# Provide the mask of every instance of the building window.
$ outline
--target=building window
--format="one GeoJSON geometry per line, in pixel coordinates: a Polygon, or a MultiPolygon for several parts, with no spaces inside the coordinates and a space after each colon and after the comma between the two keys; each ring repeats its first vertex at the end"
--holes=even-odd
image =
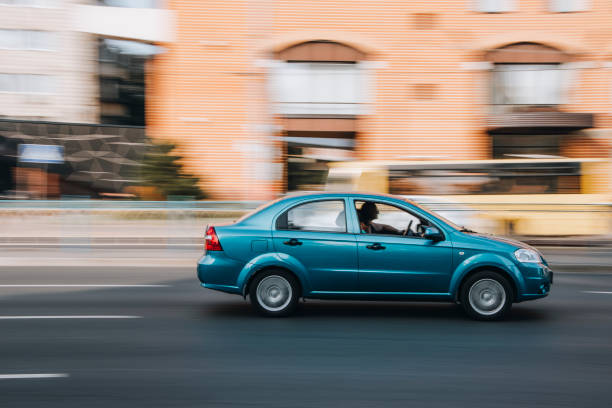
{"type": "Polygon", "coordinates": [[[119,102],[120,98],[120,79],[114,79],[100,78],[100,98],[102,102],[119,102]]]}
{"type": "Polygon", "coordinates": [[[492,138],[493,158],[518,158],[525,157],[558,158],[560,154],[560,141],[563,137],[560,133],[546,134],[534,134],[493,134],[492,138]]]}
{"type": "Polygon", "coordinates": [[[0,29],[0,49],[29,50],[53,50],[56,48],[55,39],[55,33],[47,31],[33,30],[0,29]]]}
{"type": "Polygon", "coordinates": [[[588,0],[550,0],[550,10],[554,12],[561,12],[559,13],[568,12],[575,12],[586,11],[588,8],[588,0]]]}
{"type": "Polygon", "coordinates": [[[100,122],[106,124],[144,126],[145,116],[145,62],[157,52],[156,46],[129,41],[106,39],[99,39],[98,70],[100,106],[100,122]]]}
{"type": "Polygon", "coordinates": [[[139,8],[164,8],[163,0],[99,0],[97,1],[103,5],[114,7],[139,8]]]}
{"type": "Polygon", "coordinates": [[[491,13],[498,13],[514,11],[516,7],[515,0],[475,0],[476,4],[476,10],[480,12],[491,13]]]}
{"type": "Polygon", "coordinates": [[[272,82],[273,92],[277,112],[284,115],[299,115],[303,114],[316,115],[320,114],[355,115],[362,113],[363,105],[366,101],[366,78],[365,71],[359,63],[298,62],[278,62],[273,69],[272,82]]]}
{"type": "Polygon", "coordinates": [[[31,7],[35,7],[48,8],[57,7],[57,0],[0,0],[0,5],[16,6],[31,7]]]}
{"type": "Polygon", "coordinates": [[[543,105],[552,106],[561,104],[562,92],[562,71],[559,64],[496,64],[493,74],[493,103],[496,105],[543,105]]]}
{"type": "Polygon", "coordinates": [[[47,94],[54,93],[56,89],[55,77],[49,75],[27,74],[10,74],[0,73],[0,92],[21,93],[36,93],[47,94]]]}

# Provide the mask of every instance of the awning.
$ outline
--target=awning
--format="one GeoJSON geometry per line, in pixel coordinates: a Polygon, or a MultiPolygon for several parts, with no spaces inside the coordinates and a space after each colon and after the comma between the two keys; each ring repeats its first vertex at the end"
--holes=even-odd
{"type": "Polygon", "coordinates": [[[487,127],[489,132],[495,132],[546,129],[554,129],[567,131],[585,129],[590,128],[594,126],[594,115],[591,113],[573,113],[554,111],[544,111],[540,112],[522,112],[506,113],[490,115],[487,120],[487,127]]]}

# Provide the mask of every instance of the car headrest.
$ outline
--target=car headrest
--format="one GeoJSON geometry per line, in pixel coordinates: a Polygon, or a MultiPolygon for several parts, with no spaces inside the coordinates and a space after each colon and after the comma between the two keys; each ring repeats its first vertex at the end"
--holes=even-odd
{"type": "Polygon", "coordinates": [[[346,226],[346,221],[345,212],[343,209],[338,215],[335,221],[335,223],[338,227],[345,228],[346,226]]]}

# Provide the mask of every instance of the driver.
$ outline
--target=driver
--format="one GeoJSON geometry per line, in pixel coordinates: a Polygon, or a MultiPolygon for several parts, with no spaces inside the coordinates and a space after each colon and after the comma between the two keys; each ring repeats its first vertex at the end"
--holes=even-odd
{"type": "Polygon", "coordinates": [[[374,223],[373,220],[377,219],[379,212],[374,202],[366,201],[358,212],[358,216],[360,224],[360,229],[362,233],[396,234],[398,235],[402,235],[401,231],[389,225],[384,224],[374,223]]]}

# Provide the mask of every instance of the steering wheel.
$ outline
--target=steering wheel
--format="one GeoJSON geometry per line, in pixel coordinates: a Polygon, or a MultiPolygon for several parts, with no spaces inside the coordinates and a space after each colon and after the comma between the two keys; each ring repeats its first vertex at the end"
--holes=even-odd
{"type": "MultiPolygon", "coordinates": [[[[413,220],[410,220],[409,224],[408,225],[404,231],[402,233],[403,236],[407,236],[409,232],[411,232],[410,228],[413,222],[413,220]]],[[[412,234],[413,233],[409,234],[412,235],[412,234]]]]}
{"type": "Polygon", "coordinates": [[[417,226],[417,235],[422,237],[425,232],[426,226],[421,223],[417,226]]]}

